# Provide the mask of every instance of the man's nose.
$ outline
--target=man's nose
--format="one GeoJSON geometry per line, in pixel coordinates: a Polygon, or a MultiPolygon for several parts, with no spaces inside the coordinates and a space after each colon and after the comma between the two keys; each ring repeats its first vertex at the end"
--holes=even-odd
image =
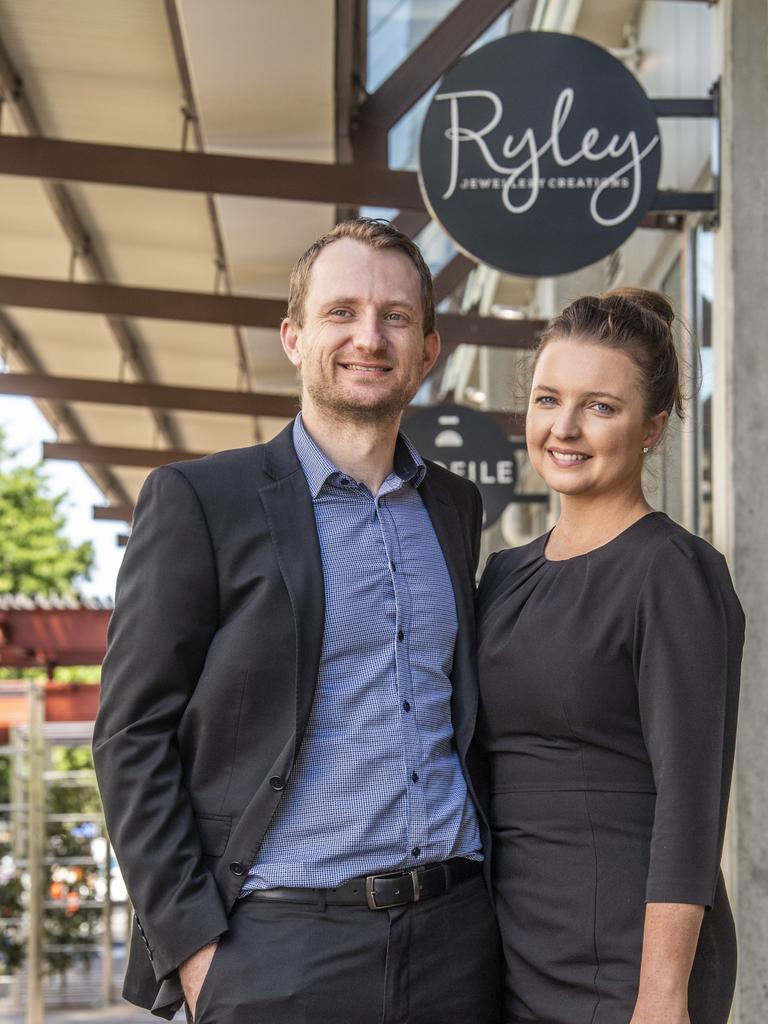
{"type": "Polygon", "coordinates": [[[379,352],[384,348],[386,343],[381,319],[376,313],[372,312],[359,318],[353,338],[355,346],[359,351],[369,353],[379,352]]]}

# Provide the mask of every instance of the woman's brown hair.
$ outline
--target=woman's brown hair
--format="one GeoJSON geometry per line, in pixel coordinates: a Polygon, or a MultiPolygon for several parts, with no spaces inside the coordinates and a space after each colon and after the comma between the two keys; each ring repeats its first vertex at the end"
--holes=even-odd
{"type": "Polygon", "coordinates": [[[571,339],[600,344],[625,352],[639,368],[647,412],[649,418],[662,412],[675,413],[682,419],[684,414],[684,403],[681,380],[681,371],[672,330],[675,314],[670,300],[663,294],[641,288],[623,287],[595,296],[584,296],[577,299],[549,322],[537,349],[536,358],[550,341],[571,339]]]}

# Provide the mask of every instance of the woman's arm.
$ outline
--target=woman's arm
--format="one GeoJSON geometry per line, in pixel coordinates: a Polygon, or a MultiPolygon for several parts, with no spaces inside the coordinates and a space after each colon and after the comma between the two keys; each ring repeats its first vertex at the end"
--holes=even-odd
{"type": "Polygon", "coordinates": [[[636,665],[640,718],[657,791],[646,891],[646,914],[638,997],[631,1024],[690,1024],[687,1008],[688,984],[704,910],[714,904],[733,761],[744,619],[723,558],[703,540],[681,533],[672,535],[651,562],[638,603],[636,621],[636,665]]]}
{"type": "Polygon", "coordinates": [[[704,911],[704,906],[681,903],[647,903],[646,910],[638,997],[630,1024],[690,1024],[688,1013],[688,981],[694,958],[704,911]]]}

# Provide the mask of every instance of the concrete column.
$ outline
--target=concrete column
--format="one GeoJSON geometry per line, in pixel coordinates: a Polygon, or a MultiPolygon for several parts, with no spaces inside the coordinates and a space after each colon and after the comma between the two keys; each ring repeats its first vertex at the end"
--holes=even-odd
{"type": "Polygon", "coordinates": [[[713,484],[715,544],[728,555],[737,589],[748,617],[748,636],[743,670],[740,727],[726,862],[740,940],[740,965],[734,1020],[738,1024],[763,1024],[768,1018],[768,793],[768,761],[765,756],[768,716],[768,474],[765,458],[768,441],[768,173],[768,0],[721,0],[717,10],[722,21],[723,67],[722,227],[719,232],[715,336],[716,381],[713,414],[714,469],[713,484]]]}

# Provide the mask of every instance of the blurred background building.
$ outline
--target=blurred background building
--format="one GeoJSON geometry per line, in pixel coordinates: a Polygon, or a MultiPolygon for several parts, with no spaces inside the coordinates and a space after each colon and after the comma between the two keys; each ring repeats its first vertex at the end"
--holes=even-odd
{"type": "MultiPolygon", "coordinates": [[[[673,431],[648,472],[652,502],[726,552],[750,622],[744,674],[740,739],[725,863],[740,933],[741,963],[734,1022],[763,1024],[768,1015],[767,775],[765,762],[768,570],[764,522],[768,490],[762,447],[768,439],[768,280],[768,5],[754,0],[127,0],[0,0],[0,351],[4,365],[0,395],[29,396],[35,403],[0,406],[16,438],[45,437],[42,454],[49,464],[76,463],[84,470],[70,487],[73,504],[93,516],[102,594],[107,597],[140,485],[153,465],[271,438],[296,411],[297,382],[278,342],[291,265],[312,240],[357,211],[390,218],[420,243],[435,276],[445,354],[417,397],[416,405],[451,403],[491,412],[514,443],[520,440],[525,403],[521,366],[545,320],[577,295],[626,284],[662,289],[672,297],[686,324],[678,339],[692,381],[688,422],[673,431]],[[439,79],[461,55],[497,37],[530,29],[577,34],[606,48],[635,74],[652,100],[712,99],[708,113],[660,118],[663,152],[660,190],[709,195],[699,208],[657,209],[619,250],[584,270],[553,278],[513,277],[468,259],[426,213],[416,179],[420,128],[439,79]]],[[[541,534],[557,511],[516,445],[517,494],[484,536],[484,553],[541,534]]],[[[109,935],[110,911],[92,928],[96,967],[78,998],[95,1005],[112,996],[112,946],[119,974],[122,934],[109,935]]],[[[87,898],[103,909],[110,893],[109,851],[73,821],[97,871],[87,898]]],[[[56,730],[38,722],[42,745],[64,737],[73,749],[88,739],[88,720],[56,730]]],[[[20,712],[5,760],[29,756],[30,716],[20,712]]],[[[88,771],[71,755],[40,754],[48,772],[88,771]]],[[[29,763],[19,760],[20,781],[6,803],[23,802],[29,763]]],[[[48,1006],[75,998],[47,985],[48,1006]]],[[[11,1004],[13,985],[0,986],[0,1014],[11,1004]]],[[[87,798],[78,813],[99,820],[87,798]]]]}

